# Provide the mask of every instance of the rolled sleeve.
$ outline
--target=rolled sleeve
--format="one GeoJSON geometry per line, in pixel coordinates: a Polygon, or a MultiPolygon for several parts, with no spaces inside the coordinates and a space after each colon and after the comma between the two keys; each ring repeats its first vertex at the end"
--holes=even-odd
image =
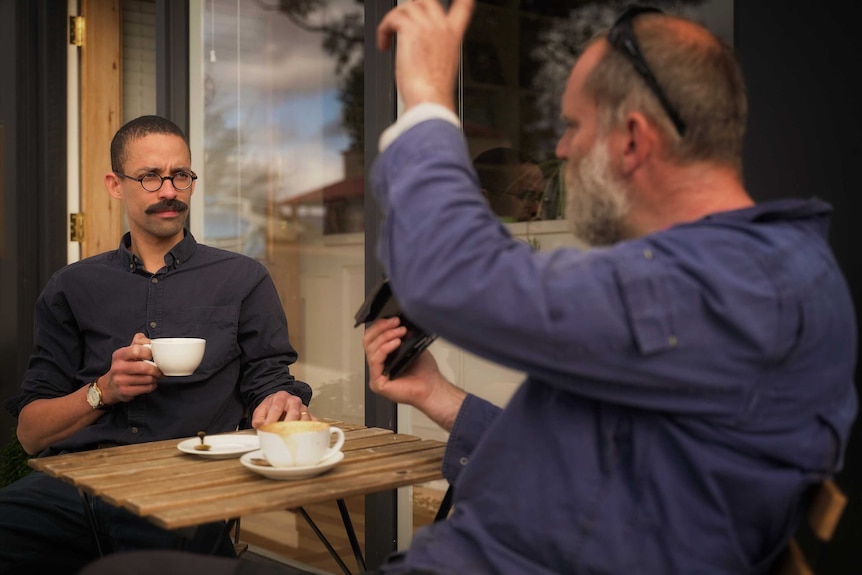
{"type": "Polygon", "coordinates": [[[450,484],[454,484],[459,474],[467,464],[472,453],[482,438],[484,434],[495,420],[502,410],[497,406],[472,394],[468,394],[462,405],[452,429],[445,452],[442,468],[444,476],[450,484]]]}

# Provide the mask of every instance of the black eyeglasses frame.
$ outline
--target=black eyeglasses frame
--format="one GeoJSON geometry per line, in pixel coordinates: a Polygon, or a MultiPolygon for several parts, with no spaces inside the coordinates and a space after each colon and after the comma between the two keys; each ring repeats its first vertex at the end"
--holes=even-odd
{"type": "Polygon", "coordinates": [[[153,173],[149,173],[136,178],[114,170],[115,174],[121,177],[138,182],[145,191],[153,193],[159,191],[164,184],[164,180],[169,180],[176,191],[184,191],[190,188],[198,178],[198,176],[192,172],[179,172],[171,176],[163,176],[153,173]],[[161,180],[159,186],[156,188],[151,190],[144,186],[143,179],[150,175],[158,176],[161,180]],[[178,187],[173,179],[181,173],[189,175],[191,179],[190,183],[184,187],[178,187]]]}
{"type": "Polygon", "coordinates": [[[676,129],[680,137],[684,136],[686,129],[686,124],[672,105],[651,71],[639,47],[632,25],[632,20],[641,14],[650,13],[663,14],[662,10],[654,7],[644,6],[631,6],[619,17],[609,31],[607,37],[611,46],[626,57],[633,65],[636,71],[651,89],[676,129]]]}

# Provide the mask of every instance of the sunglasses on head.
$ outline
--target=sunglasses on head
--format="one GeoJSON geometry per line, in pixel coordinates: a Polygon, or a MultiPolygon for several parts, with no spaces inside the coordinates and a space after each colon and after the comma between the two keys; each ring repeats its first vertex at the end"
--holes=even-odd
{"type": "Polygon", "coordinates": [[[675,127],[681,138],[685,134],[686,126],[678,113],[670,103],[647,64],[639,47],[633,30],[632,21],[637,16],[647,13],[663,13],[660,9],[646,6],[632,6],[627,9],[616,21],[608,33],[608,40],[612,47],[627,57],[637,72],[653,92],[675,127]]]}

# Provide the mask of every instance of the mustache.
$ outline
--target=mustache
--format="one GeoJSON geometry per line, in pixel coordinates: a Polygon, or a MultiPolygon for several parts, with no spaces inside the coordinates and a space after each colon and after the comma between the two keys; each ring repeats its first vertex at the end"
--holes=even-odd
{"type": "Polygon", "coordinates": [[[166,200],[163,200],[148,207],[145,211],[146,214],[151,214],[163,212],[182,212],[188,210],[188,205],[180,200],[174,199],[170,199],[166,200]]]}

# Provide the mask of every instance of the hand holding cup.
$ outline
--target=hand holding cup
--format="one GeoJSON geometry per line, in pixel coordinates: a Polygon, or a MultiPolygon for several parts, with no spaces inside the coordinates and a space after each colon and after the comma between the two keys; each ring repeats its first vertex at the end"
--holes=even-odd
{"type": "Polygon", "coordinates": [[[201,338],[155,338],[143,346],[152,350],[153,360],[143,360],[160,369],[165,376],[184,376],[191,375],[201,363],[205,352],[206,340],[201,338]]]}

